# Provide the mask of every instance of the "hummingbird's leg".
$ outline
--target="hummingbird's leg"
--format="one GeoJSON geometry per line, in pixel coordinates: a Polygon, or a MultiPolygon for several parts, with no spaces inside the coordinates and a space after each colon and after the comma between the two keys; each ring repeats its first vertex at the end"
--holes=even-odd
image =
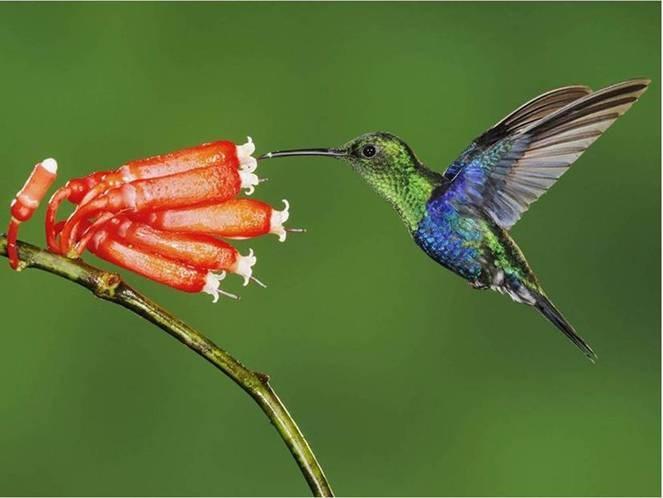
{"type": "Polygon", "coordinates": [[[474,289],[479,290],[485,290],[489,289],[489,286],[482,282],[478,280],[474,280],[467,283],[474,289]]]}

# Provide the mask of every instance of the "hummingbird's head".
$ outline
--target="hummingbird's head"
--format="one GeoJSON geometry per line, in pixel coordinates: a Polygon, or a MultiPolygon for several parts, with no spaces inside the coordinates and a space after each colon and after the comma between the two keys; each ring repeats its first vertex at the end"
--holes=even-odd
{"type": "Polygon", "coordinates": [[[343,160],[351,164],[354,170],[358,173],[382,196],[390,200],[406,191],[412,175],[416,174],[417,170],[423,168],[410,147],[400,138],[390,133],[384,132],[373,132],[364,134],[337,148],[299,149],[273,152],[263,155],[259,159],[294,156],[325,156],[343,160]]]}
{"type": "Polygon", "coordinates": [[[351,164],[354,170],[361,175],[376,192],[394,206],[409,228],[413,230],[420,219],[424,208],[435,186],[441,182],[440,175],[429,170],[421,164],[410,147],[398,137],[386,132],[374,132],[362,135],[337,148],[297,149],[272,152],[260,156],[258,160],[281,157],[302,156],[324,156],[343,160],[351,164]]]}
{"type": "Polygon", "coordinates": [[[410,175],[419,163],[413,152],[405,142],[395,135],[385,132],[374,132],[362,135],[350,141],[339,149],[345,154],[341,157],[351,164],[354,170],[360,174],[365,180],[381,194],[386,194],[393,189],[398,189],[399,184],[406,183],[410,175]]]}

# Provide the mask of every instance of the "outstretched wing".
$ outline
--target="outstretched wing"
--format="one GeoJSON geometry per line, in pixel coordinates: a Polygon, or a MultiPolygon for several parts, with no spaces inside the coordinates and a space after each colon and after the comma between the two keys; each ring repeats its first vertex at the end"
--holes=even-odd
{"type": "Polygon", "coordinates": [[[592,93],[590,87],[577,85],[558,88],[545,93],[527,102],[505,117],[488,130],[474,140],[449,167],[443,174],[451,181],[465,165],[471,164],[472,160],[499,141],[520,131],[525,127],[562,108],[568,104],[592,93]]]}
{"type": "Polygon", "coordinates": [[[646,89],[650,81],[644,79],[623,82],[577,98],[557,109],[545,111],[556,104],[542,105],[540,110],[526,110],[536,101],[567,89],[550,92],[517,110],[479,138],[466,152],[474,146],[475,152],[470,152],[452,176],[447,175],[454,167],[455,163],[444,173],[452,182],[451,186],[464,200],[488,213],[498,225],[505,229],[511,228],[534,201],[538,199],[615,120],[627,111],[646,89]]]}

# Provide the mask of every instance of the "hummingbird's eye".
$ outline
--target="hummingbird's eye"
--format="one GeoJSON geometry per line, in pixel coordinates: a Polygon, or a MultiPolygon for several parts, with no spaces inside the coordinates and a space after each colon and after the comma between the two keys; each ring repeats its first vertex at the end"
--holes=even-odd
{"type": "Polygon", "coordinates": [[[362,150],[362,154],[363,156],[368,158],[373,157],[376,153],[376,149],[374,145],[368,144],[370,145],[365,145],[362,150]]]}

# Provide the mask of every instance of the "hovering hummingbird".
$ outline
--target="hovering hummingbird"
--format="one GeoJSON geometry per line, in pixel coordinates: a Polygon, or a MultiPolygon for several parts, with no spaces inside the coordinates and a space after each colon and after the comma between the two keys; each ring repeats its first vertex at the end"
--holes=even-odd
{"type": "Polygon", "coordinates": [[[636,79],[612,85],[595,92],[585,86],[569,86],[547,92],[522,105],[473,141],[442,174],[425,166],[403,140],[390,133],[378,132],[363,135],[338,148],[284,150],[265,154],[260,159],[295,156],[326,156],[347,161],[379,195],[389,202],[400,216],[415,242],[433,260],[464,278],[476,289],[492,289],[509,296],[515,301],[533,306],[556,326],[593,362],[596,358],[595,353],[551,302],[509,232],[529,206],[553,185],[557,180],[596,139],[643,94],[650,82],[646,79],[636,79]]]}

